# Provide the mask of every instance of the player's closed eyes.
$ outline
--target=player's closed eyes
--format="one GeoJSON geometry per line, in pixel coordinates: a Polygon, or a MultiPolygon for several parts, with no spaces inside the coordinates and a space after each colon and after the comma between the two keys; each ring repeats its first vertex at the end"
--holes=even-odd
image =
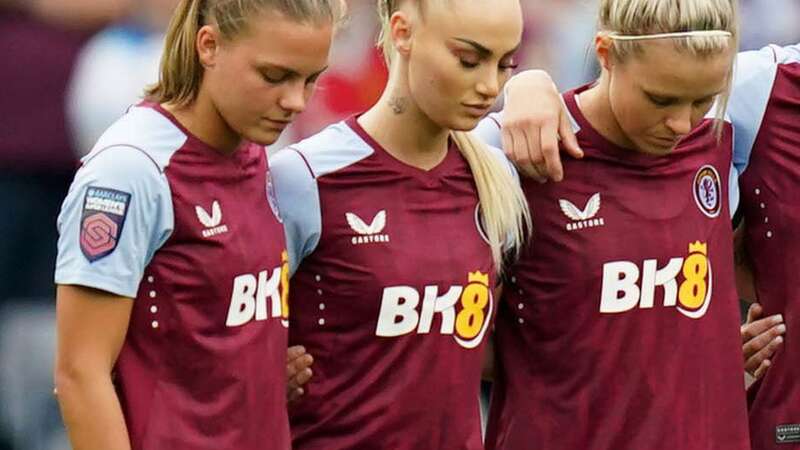
{"type": "Polygon", "coordinates": [[[466,69],[472,69],[478,67],[482,61],[481,57],[475,53],[470,51],[455,51],[454,54],[459,61],[462,67],[466,69]]]}
{"type": "MultiPolygon", "coordinates": [[[[262,77],[267,83],[277,85],[291,80],[297,77],[297,74],[292,72],[279,69],[269,69],[261,72],[262,77]]],[[[312,87],[315,85],[322,73],[322,72],[315,74],[306,79],[305,84],[308,87],[312,87]]]]}
{"type": "Polygon", "coordinates": [[[517,69],[520,65],[514,61],[513,58],[509,58],[508,61],[501,61],[499,67],[501,70],[508,71],[517,69]]]}
{"type": "MultiPolygon", "coordinates": [[[[466,57],[458,55],[459,61],[463,68],[468,69],[472,69],[476,68],[480,65],[482,61],[479,57],[466,57]]],[[[501,61],[499,65],[499,69],[505,71],[515,70],[519,66],[511,60],[509,61],[501,61]]]]}
{"type": "Polygon", "coordinates": [[[656,96],[648,93],[645,94],[649,101],[658,107],[666,107],[670,106],[675,103],[675,99],[656,96]]]}
{"type": "Polygon", "coordinates": [[[274,84],[279,84],[285,81],[289,78],[290,74],[286,71],[278,69],[269,69],[261,71],[262,78],[269,83],[274,84]]]}
{"type": "Polygon", "coordinates": [[[710,97],[709,97],[698,100],[694,102],[694,106],[697,107],[704,107],[706,106],[714,100],[714,96],[710,97]]]}

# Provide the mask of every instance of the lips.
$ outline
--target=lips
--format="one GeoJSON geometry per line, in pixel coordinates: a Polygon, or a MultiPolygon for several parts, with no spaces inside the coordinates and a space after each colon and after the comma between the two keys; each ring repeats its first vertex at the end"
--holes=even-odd
{"type": "Polygon", "coordinates": [[[267,118],[263,118],[263,121],[267,123],[271,128],[275,128],[281,130],[282,130],[288,126],[291,122],[292,121],[282,120],[276,120],[267,118]]]}
{"type": "Polygon", "coordinates": [[[488,113],[491,108],[492,104],[462,104],[468,112],[472,115],[480,117],[488,113]]]}

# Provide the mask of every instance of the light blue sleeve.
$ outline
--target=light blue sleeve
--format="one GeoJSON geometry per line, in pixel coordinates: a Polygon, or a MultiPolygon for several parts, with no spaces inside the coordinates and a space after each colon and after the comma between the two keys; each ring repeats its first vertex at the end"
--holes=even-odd
{"type": "Polygon", "coordinates": [[[796,44],[782,47],[773,45],[769,47],[774,51],[777,64],[783,64],[800,62],[800,43],[796,44]]]}
{"type": "Polygon", "coordinates": [[[728,187],[729,185],[729,213],[731,218],[734,217],[738,209],[740,202],[740,191],[738,181],[739,174],[734,164],[732,164],[730,169],[728,187]]]}
{"type": "Polygon", "coordinates": [[[736,62],[733,83],[733,87],[728,105],[727,114],[730,118],[734,129],[734,149],[733,162],[738,174],[742,174],[747,168],[754,144],[757,137],[771,96],[778,67],[778,55],[777,51],[782,49],[770,46],[757,51],[749,51],[738,54],[736,62]]]}
{"type": "Polygon", "coordinates": [[[733,165],[730,182],[730,198],[731,214],[735,213],[740,200],[739,194],[738,177],[745,172],[749,164],[754,144],[758,136],[773,89],[779,65],[780,64],[800,61],[800,44],[786,47],[768,46],[759,50],[739,53],[735,64],[733,86],[726,114],[730,119],[734,129],[733,150],[733,165]]]}
{"type": "Polygon", "coordinates": [[[55,277],[55,283],[91,287],[125,297],[135,298],[145,269],[157,251],[169,237],[174,227],[174,217],[170,190],[165,176],[153,160],[141,150],[127,146],[115,146],[89,155],[84,159],[83,166],[79,169],[64,201],[57,222],[59,235],[55,277]]]}
{"type": "Polygon", "coordinates": [[[270,159],[270,170],[276,194],[278,206],[285,230],[289,257],[290,273],[294,274],[304,258],[313,252],[319,242],[321,234],[321,222],[320,201],[317,181],[303,156],[298,150],[289,147],[276,152],[270,159]]]}
{"type": "Polygon", "coordinates": [[[502,113],[490,113],[487,117],[480,121],[477,127],[472,132],[485,143],[490,146],[502,149],[502,143],[501,124],[502,113]]]}

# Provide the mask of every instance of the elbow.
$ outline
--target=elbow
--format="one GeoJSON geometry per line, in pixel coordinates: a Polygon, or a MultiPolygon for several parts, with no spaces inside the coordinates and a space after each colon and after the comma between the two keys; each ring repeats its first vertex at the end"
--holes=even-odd
{"type": "Polygon", "coordinates": [[[70,398],[75,398],[82,391],[86,388],[90,388],[104,382],[111,383],[111,374],[98,370],[93,370],[91,366],[73,361],[69,361],[59,360],[56,364],[54,375],[54,394],[60,403],[70,398]]]}
{"type": "Polygon", "coordinates": [[[79,385],[79,381],[80,376],[74,367],[72,367],[68,364],[57,362],[54,373],[54,386],[53,393],[59,402],[71,396],[70,394],[75,391],[75,386],[79,385]]]}

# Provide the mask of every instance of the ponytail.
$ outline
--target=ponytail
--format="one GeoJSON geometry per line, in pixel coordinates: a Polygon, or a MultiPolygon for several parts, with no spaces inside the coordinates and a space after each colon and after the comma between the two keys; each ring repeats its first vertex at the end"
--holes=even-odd
{"type": "Polygon", "coordinates": [[[477,188],[481,209],[481,221],[492,252],[493,259],[498,273],[503,273],[506,253],[511,253],[514,257],[518,256],[532,228],[532,220],[526,199],[519,183],[501,161],[491,153],[485,144],[469,132],[453,131],[451,135],[457,146],[470,166],[477,188]]]}
{"type": "Polygon", "coordinates": [[[180,106],[184,106],[194,101],[198,93],[203,72],[199,59],[196,46],[196,38],[201,25],[202,16],[201,7],[202,0],[181,0],[168,26],[160,68],[159,82],[146,90],[145,94],[148,99],[158,103],[170,103],[180,106]]]}

